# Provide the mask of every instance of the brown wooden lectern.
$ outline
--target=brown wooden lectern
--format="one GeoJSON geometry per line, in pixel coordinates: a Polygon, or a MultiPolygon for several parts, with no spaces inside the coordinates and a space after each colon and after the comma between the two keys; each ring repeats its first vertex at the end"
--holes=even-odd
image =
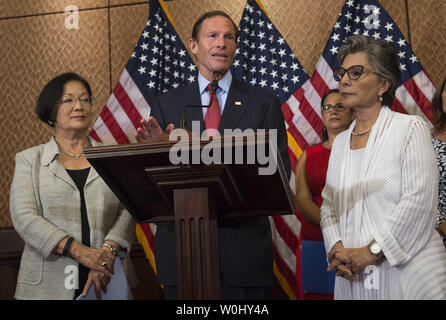
{"type": "Polygon", "coordinates": [[[139,223],[174,221],[176,230],[178,291],[178,299],[219,299],[220,293],[218,252],[217,219],[228,219],[244,216],[275,215],[294,214],[295,208],[294,200],[280,156],[277,152],[274,145],[269,143],[267,131],[266,134],[247,134],[243,136],[227,136],[215,138],[211,143],[194,139],[178,142],[159,142],[153,143],[91,147],[83,150],[88,160],[134,218],[139,223]],[[277,169],[273,175],[259,175],[259,168],[267,167],[249,157],[257,150],[267,150],[266,154],[277,155],[270,158],[277,163],[277,169]],[[174,147],[190,160],[174,165],[169,156],[174,147]],[[206,154],[222,160],[207,165],[202,156],[206,154]]]}

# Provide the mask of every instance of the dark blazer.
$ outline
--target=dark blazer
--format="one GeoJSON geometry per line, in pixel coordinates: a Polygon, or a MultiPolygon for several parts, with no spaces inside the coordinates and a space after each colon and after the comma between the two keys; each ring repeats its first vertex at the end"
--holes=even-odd
{"type": "MultiPolygon", "coordinates": [[[[256,217],[252,218],[242,218],[229,221],[219,221],[219,247],[220,271],[222,279],[232,286],[243,287],[268,286],[272,284],[273,274],[273,263],[272,242],[270,224],[267,217],[256,217]]],[[[288,178],[290,175],[290,163],[287,148],[287,136],[280,104],[278,98],[267,91],[238,81],[233,77],[218,131],[222,134],[224,129],[277,129],[278,141],[278,147],[288,178]]],[[[183,87],[171,90],[154,98],[149,102],[151,109],[151,116],[154,116],[163,129],[172,122],[178,128],[183,106],[190,104],[201,105],[198,81],[183,87]]],[[[155,240],[155,257],[159,283],[167,285],[176,285],[176,249],[174,223],[166,223],[158,225],[155,240]]],[[[204,122],[201,108],[189,108],[186,113],[187,129],[192,130],[192,121],[200,121],[200,129],[204,131],[204,122]]]]}

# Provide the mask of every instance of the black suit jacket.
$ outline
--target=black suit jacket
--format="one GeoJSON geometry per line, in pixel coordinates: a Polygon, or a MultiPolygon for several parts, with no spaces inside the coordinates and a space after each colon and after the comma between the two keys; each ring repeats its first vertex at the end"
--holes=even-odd
{"type": "MultiPolygon", "coordinates": [[[[272,284],[273,274],[272,270],[273,262],[271,231],[268,217],[254,217],[220,221],[218,232],[220,268],[221,278],[232,286],[244,287],[268,286],[272,284]]],[[[287,175],[290,176],[290,163],[287,148],[287,137],[279,99],[267,91],[238,81],[233,77],[219,127],[219,132],[224,135],[224,129],[277,129],[278,147],[287,175]]],[[[198,81],[183,87],[171,90],[154,98],[149,102],[151,109],[151,116],[155,117],[164,130],[168,124],[173,123],[175,127],[179,127],[183,106],[190,104],[201,105],[198,81]]],[[[155,256],[159,283],[166,285],[176,285],[177,280],[176,271],[176,245],[174,223],[166,223],[158,225],[155,240],[155,256]]],[[[192,121],[200,121],[200,131],[204,130],[203,112],[201,108],[189,108],[186,113],[187,129],[192,131],[192,121]]]]}

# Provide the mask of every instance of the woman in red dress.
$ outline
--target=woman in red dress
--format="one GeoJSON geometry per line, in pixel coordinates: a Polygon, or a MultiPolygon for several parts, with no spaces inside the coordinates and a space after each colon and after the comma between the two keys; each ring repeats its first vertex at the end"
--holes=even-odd
{"type": "MultiPolygon", "coordinates": [[[[320,227],[320,207],[322,203],[321,193],[325,185],[325,180],[330,154],[331,147],[336,135],[345,130],[349,127],[353,119],[352,109],[342,107],[342,97],[337,89],[332,89],[323,97],[321,102],[322,114],[322,119],[324,126],[323,132],[324,142],[321,144],[309,147],[304,151],[299,159],[296,169],[295,181],[296,185],[296,203],[299,213],[303,216],[299,239],[299,249],[301,244],[302,240],[319,241],[324,241],[320,227]]],[[[304,300],[313,300],[318,299],[329,300],[333,299],[333,294],[312,293],[304,292],[304,300]]]]}

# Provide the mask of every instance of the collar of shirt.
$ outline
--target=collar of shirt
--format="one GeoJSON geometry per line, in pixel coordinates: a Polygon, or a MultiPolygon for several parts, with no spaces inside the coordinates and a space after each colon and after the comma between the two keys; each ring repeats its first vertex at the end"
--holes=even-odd
{"type": "MultiPolygon", "coordinates": [[[[223,112],[226,100],[232,80],[232,75],[229,70],[222,79],[218,81],[218,88],[216,94],[220,107],[221,115],[223,112]]],[[[206,79],[199,73],[198,77],[198,81],[202,105],[208,105],[210,100],[209,92],[206,88],[210,82],[206,79]]],[[[203,118],[205,118],[207,108],[202,108],[203,112],[203,118]]]]}

